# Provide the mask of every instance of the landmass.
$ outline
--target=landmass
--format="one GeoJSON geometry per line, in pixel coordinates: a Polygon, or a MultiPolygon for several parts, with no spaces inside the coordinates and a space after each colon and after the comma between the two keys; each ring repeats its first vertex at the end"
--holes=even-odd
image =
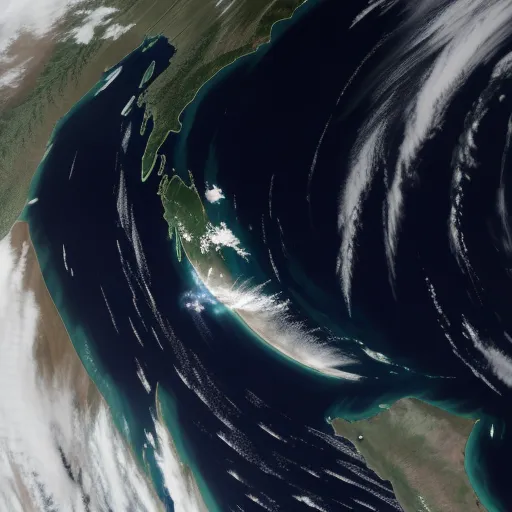
{"type": "MultiPolygon", "coordinates": [[[[186,184],[176,173],[170,179],[166,174],[162,177],[159,188],[159,193],[164,209],[164,217],[168,225],[170,239],[174,240],[177,258],[181,261],[184,254],[193,267],[199,278],[212,295],[220,302],[235,313],[242,322],[263,342],[289,359],[319,373],[338,378],[357,380],[359,376],[333,367],[319,364],[317,359],[311,358],[306,343],[302,343],[304,335],[294,322],[286,322],[287,305],[285,301],[278,302],[277,296],[267,296],[266,303],[262,303],[260,292],[263,285],[255,285],[250,282],[234,278],[225,261],[222,248],[235,250],[241,258],[245,258],[251,256],[239,246],[238,241],[225,224],[215,225],[211,223],[190,173],[190,185],[186,184]]],[[[309,343],[316,343],[316,340],[310,339],[309,343]]]]}
{"type": "Polygon", "coordinates": [[[174,503],[174,510],[183,511],[206,512],[220,512],[203,481],[203,495],[191,467],[182,459],[182,455],[186,450],[179,437],[177,424],[179,415],[170,396],[157,384],[155,395],[156,413],[155,429],[159,444],[165,447],[162,454],[156,456],[157,463],[160,467],[164,476],[165,485],[169,490],[174,503]],[[174,425],[171,430],[170,425],[174,425]]]}
{"type": "Polygon", "coordinates": [[[50,388],[54,386],[60,389],[68,389],[74,394],[77,406],[82,413],[88,413],[93,419],[97,416],[102,400],[100,393],[86,371],[72,344],[65,327],[55,306],[44,281],[34,249],[29,234],[28,224],[24,222],[16,222],[10,233],[10,242],[17,261],[21,263],[22,255],[24,259],[23,286],[25,291],[32,292],[38,309],[38,317],[33,350],[35,362],[35,368],[42,381],[42,386],[50,388]]]}
{"type": "Polygon", "coordinates": [[[406,512],[481,512],[485,510],[474,492],[464,467],[464,459],[466,443],[476,421],[460,417],[414,398],[405,398],[396,402],[388,409],[370,418],[351,422],[338,418],[331,421],[336,434],[345,438],[352,442],[371,468],[382,478],[390,481],[398,500],[406,512]]]}
{"type": "Polygon", "coordinates": [[[43,155],[55,124],[99,79],[102,72],[116,64],[127,54],[141,44],[144,38],[159,35],[166,36],[177,50],[171,65],[152,82],[137,104],[145,105],[147,118],[153,117],[154,125],[142,162],[143,176],[148,176],[157,159],[157,152],[171,130],[179,130],[179,115],[204,83],[219,70],[268,40],[273,23],[289,16],[304,0],[222,0],[215,2],[190,0],[113,0],[106,5],[102,0],[83,1],[87,8],[70,10],[51,23],[43,34],[30,33],[30,24],[14,35],[7,48],[0,47],[0,88],[0,239],[5,236],[24,206],[30,182],[43,155]]]}
{"type": "Polygon", "coordinates": [[[5,396],[0,407],[0,414],[9,418],[2,433],[2,442],[6,456],[3,477],[10,485],[3,486],[8,492],[0,498],[0,509],[5,510],[41,510],[40,488],[44,490],[44,496],[61,510],[72,510],[72,503],[83,502],[88,510],[100,508],[111,500],[110,492],[119,493],[118,498],[126,499],[140,510],[165,510],[129,445],[115,427],[109,407],[79,358],[44,281],[26,223],[17,221],[7,239],[0,241],[0,250],[3,268],[0,272],[0,292],[7,286],[9,293],[0,293],[0,315],[2,319],[1,346],[4,362],[0,364],[2,387],[8,389],[9,399],[5,396]],[[117,465],[118,460],[124,460],[123,467],[117,465]]]}

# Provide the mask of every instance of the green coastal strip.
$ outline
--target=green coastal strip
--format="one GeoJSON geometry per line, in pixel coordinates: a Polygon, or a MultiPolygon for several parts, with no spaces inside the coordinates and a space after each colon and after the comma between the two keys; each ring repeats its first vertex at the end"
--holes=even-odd
{"type": "Polygon", "coordinates": [[[172,43],[176,45],[177,51],[173,64],[149,88],[143,99],[150,116],[153,118],[154,126],[146,145],[142,161],[142,181],[146,180],[155,167],[159,151],[171,133],[179,133],[181,129],[181,116],[184,111],[194,100],[203,87],[222,70],[228,67],[241,57],[257,51],[261,45],[268,42],[274,27],[278,23],[291,18],[299,7],[307,1],[313,4],[313,0],[247,0],[223,19],[215,18],[195,46],[187,50],[186,59],[180,52],[180,45],[171,38],[172,43]],[[234,36],[241,27],[246,27],[236,40],[234,36]],[[229,36],[226,26],[234,26],[234,31],[229,36]],[[227,42],[226,51],[218,52],[227,42]]]}

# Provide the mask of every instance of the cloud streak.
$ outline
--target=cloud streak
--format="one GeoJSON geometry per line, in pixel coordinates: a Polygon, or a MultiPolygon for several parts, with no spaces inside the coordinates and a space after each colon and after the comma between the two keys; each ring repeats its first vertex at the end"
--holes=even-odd
{"type": "Polygon", "coordinates": [[[362,376],[339,369],[341,367],[359,362],[348,355],[327,341],[323,340],[316,334],[316,330],[310,329],[302,322],[293,317],[290,307],[290,302],[281,298],[280,294],[269,294],[265,292],[265,287],[269,282],[254,286],[250,280],[237,282],[232,286],[205,284],[213,296],[227,307],[240,315],[252,330],[272,347],[293,360],[326,375],[349,380],[359,380],[362,376]]]}
{"type": "Polygon", "coordinates": [[[415,167],[419,161],[419,154],[425,143],[441,127],[446,111],[454,96],[477,67],[492,59],[510,36],[510,23],[512,19],[512,4],[504,0],[474,0],[438,1],[426,0],[410,3],[403,0],[407,17],[393,35],[398,47],[379,67],[373,77],[370,86],[372,103],[376,106],[361,128],[349,165],[349,175],[340,198],[339,213],[339,225],[342,238],[338,266],[345,299],[350,310],[355,245],[366,195],[374,177],[386,168],[386,160],[391,160],[391,137],[395,142],[397,133],[403,132],[389,182],[384,178],[388,188],[384,206],[384,235],[388,265],[391,278],[395,277],[395,262],[407,186],[415,180],[415,167]]]}
{"type": "Polygon", "coordinates": [[[463,327],[463,333],[467,338],[471,340],[475,348],[484,356],[489,368],[496,377],[507,386],[512,388],[512,359],[503,352],[494,346],[489,342],[482,341],[478,332],[469,322],[466,318],[463,317],[462,325],[463,327]]]}

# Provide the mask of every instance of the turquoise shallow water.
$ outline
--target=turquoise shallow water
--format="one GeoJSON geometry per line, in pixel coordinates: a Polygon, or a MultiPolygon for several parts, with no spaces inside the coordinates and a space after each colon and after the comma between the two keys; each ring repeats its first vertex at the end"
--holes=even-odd
{"type": "MultiPolygon", "coordinates": [[[[154,58],[158,58],[158,74],[166,67],[173,52],[172,48],[163,38],[154,43],[155,39],[146,39],[143,44],[119,63],[104,73],[102,78],[57,124],[47,145],[47,151],[32,181],[29,200],[37,197],[39,202],[27,206],[20,216],[20,220],[29,222],[31,238],[36,249],[43,276],[75,348],[84,366],[110,407],[115,424],[131,447],[140,464],[152,477],[155,489],[162,499],[168,501],[161,474],[158,470],[152,453],[145,450],[146,439],[144,435],[144,427],[151,433],[152,429],[149,413],[155,406],[154,397],[147,397],[145,404],[134,402],[129,390],[113,376],[100,354],[98,342],[107,343],[111,333],[107,331],[99,337],[94,322],[94,307],[81,313],[70,307],[69,296],[80,292],[80,286],[70,283],[71,277],[67,271],[63,276],[62,246],[58,243],[65,240],[65,232],[56,232],[55,239],[50,240],[48,231],[40,220],[40,208],[43,201],[40,193],[47,186],[52,188],[52,180],[58,168],[64,175],[69,176],[73,161],[66,161],[69,152],[73,152],[73,160],[80,151],[79,140],[83,130],[91,129],[91,135],[94,145],[94,138],[102,136],[97,124],[89,125],[86,121],[89,110],[107,105],[103,96],[113,86],[122,87],[125,94],[132,90],[137,93],[133,81],[140,79],[140,70],[154,58]],[[104,91],[100,91],[118,68],[122,72],[104,91]],[[141,405],[147,413],[143,420],[140,416],[141,405]],[[70,145],[68,135],[73,141],[70,145]]],[[[79,187],[73,192],[63,189],[55,189],[51,195],[70,194],[61,202],[73,201],[73,193],[79,193],[79,187]]],[[[121,109],[116,109],[111,114],[116,125],[121,109]]],[[[101,173],[91,178],[101,184],[101,173]]],[[[53,198],[45,205],[51,209],[53,198]]],[[[90,199],[94,204],[94,194],[90,199]]],[[[172,509],[171,501],[168,506],[172,509]]]]}

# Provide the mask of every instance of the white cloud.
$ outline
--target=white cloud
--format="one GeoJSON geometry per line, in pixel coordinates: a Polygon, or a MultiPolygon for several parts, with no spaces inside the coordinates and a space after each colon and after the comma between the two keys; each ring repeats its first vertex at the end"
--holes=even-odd
{"type": "Polygon", "coordinates": [[[507,205],[506,198],[505,172],[506,168],[507,156],[511,145],[512,137],[512,115],[508,121],[506,140],[505,146],[503,150],[500,177],[500,186],[498,190],[497,205],[496,205],[499,216],[500,217],[503,231],[503,235],[502,239],[504,248],[509,256],[512,252],[512,230],[509,222],[510,217],[507,205]]]}
{"type": "Polygon", "coordinates": [[[27,64],[30,62],[31,58],[29,58],[20,64],[8,70],[4,73],[0,75],[0,89],[5,88],[9,88],[13,89],[17,87],[21,82],[26,71],[27,64]]]}
{"type": "Polygon", "coordinates": [[[213,296],[227,307],[238,313],[252,330],[272,347],[293,360],[326,375],[349,380],[357,380],[362,378],[358,375],[340,370],[339,367],[358,362],[329,343],[318,338],[312,330],[308,329],[304,323],[297,320],[292,316],[289,306],[289,301],[282,300],[279,294],[265,294],[264,287],[268,284],[254,285],[249,281],[238,281],[234,286],[224,286],[220,284],[205,283],[213,296]]]}
{"type": "Polygon", "coordinates": [[[499,349],[493,346],[488,342],[484,343],[480,338],[478,331],[463,317],[463,320],[462,324],[465,332],[464,333],[473,343],[474,347],[484,356],[491,370],[495,376],[509,387],[512,387],[512,359],[499,349]]]}
{"type": "Polygon", "coordinates": [[[441,328],[452,349],[453,352],[459,360],[461,360],[464,365],[470,369],[473,374],[499,395],[501,394],[488,380],[482,373],[478,371],[475,367],[460,354],[448,330],[451,325],[451,322],[445,314],[438,299],[434,286],[426,276],[426,281],[432,302],[438,314],[438,321],[441,328]]]}
{"type": "Polygon", "coordinates": [[[435,52],[440,52],[427,74],[422,79],[417,93],[406,109],[407,119],[404,138],[399,150],[399,156],[393,181],[388,196],[388,216],[387,237],[388,257],[393,267],[403,200],[402,193],[403,181],[422,146],[431,133],[441,125],[443,117],[452,97],[477,66],[483,63],[497,51],[509,33],[509,28],[512,17],[512,4],[502,1],[488,2],[484,10],[482,0],[459,0],[446,8],[430,23],[425,26],[415,38],[420,44],[420,52],[414,52],[409,68],[420,58],[426,58],[425,53],[431,55],[435,52]]]}
{"type": "Polygon", "coordinates": [[[225,197],[221,189],[219,188],[218,188],[215,184],[211,186],[213,187],[206,190],[205,195],[206,199],[211,203],[214,203],[220,201],[220,200],[225,198],[225,197]]]}
{"type": "Polygon", "coordinates": [[[213,226],[210,222],[207,226],[207,232],[201,237],[200,244],[200,249],[203,254],[209,251],[212,245],[218,252],[223,247],[228,247],[234,249],[238,255],[245,259],[251,255],[240,246],[240,241],[226,225],[223,221],[219,226],[213,226]]]}
{"type": "Polygon", "coordinates": [[[390,8],[394,4],[399,0],[370,0],[369,5],[359,14],[355,17],[350,27],[351,29],[357,24],[364,18],[373,11],[377,8],[382,7],[390,8]]]}
{"type": "Polygon", "coordinates": [[[101,6],[94,10],[82,11],[86,16],[79,26],[75,28],[70,32],[70,37],[71,35],[78,44],[87,44],[92,41],[96,28],[106,25],[111,17],[117,10],[117,8],[101,6]]]}
{"type": "MultiPolygon", "coordinates": [[[[0,77],[0,88],[16,88],[25,76],[31,56],[20,63],[21,58],[17,56],[15,43],[22,36],[28,36],[33,48],[33,57],[38,56],[37,40],[50,36],[55,40],[63,38],[59,25],[70,12],[76,15],[74,26],[67,36],[72,38],[77,44],[87,44],[91,42],[95,34],[96,28],[108,25],[112,16],[119,10],[113,7],[101,6],[93,10],[77,10],[80,4],[84,4],[86,0],[0,0],[0,10],[2,14],[0,20],[0,63],[7,67],[12,62],[12,68],[6,68],[0,77]]],[[[102,37],[106,39],[115,40],[134,26],[134,23],[125,26],[115,23],[107,27],[102,37]]]]}
{"type": "Polygon", "coordinates": [[[142,367],[137,359],[135,359],[137,367],[137,375],[146,392],[149,394],[150,393],[152,388],[147,379],[142,367]]]}
{"type": "Polygon", "coordinates": [[[151,512],[161,509],[161,505],[154,496],[144,474],[135,463],[130,449],[113,424],[108,406],[102,399],[97,409],[78,409],[75,388],[75,375],[56,369],[51,381],[40,376],[40,368],[34,357],[38,336],[39,312],[33,292],[24,287],[24,275],[30,246],[25,242],[20,257],[13,253],[8,236],[0,242],[0,384],[0,510],[18,511],[33,510],[47,510],[47,504],[50,499],[55,509],[85,512],[83,493],[90,498],[89,511],[94,512],[110,510],[128,511],[134,507],[138,510],[151,512]],[[75,480],[71,479],[62,462],[61,452],[65,456],[75,480]],[[76,480],[80,472],[83,492],[76,480]]]}
{"type": "Polygon", "coordinates": [[[187,242],[191,242],[193,240],[194,236],[186,230],[186,229],[184,225],[181,221],[178,221],[177,226],[179,235],[187,242]]]}
{"type": "Polygon", "coordinates": [[[104,39],[109,39],[116,40],[122,35],[128,31],[136,25],[133,23],[125,26],[115,23],[107,27],[102,37],[104,39]]]}
{"type": "MultiPolygon", "coordinates": [[[[143,283],[151,283],[151,278],[145,255],[133,212],[133,208],[128,197],[124,171],[121,167],[119,175],[119,183],[117,193],[117,198],[116,205],[120,223],[131,246],[137,263],[138,275],[143,283]]],[[[105,78],[106,84],[98,92],[102,90],[118,76],[121,71],[122,66],[119,66],[116,70],[111,73],[105,78]]],[[[132,295],[136,295],[132,290],[132,295]]]]}
{"type": "Polygon", "coordinates": [[[352,277],[356,248],[356,236],[362,225],[360,218],[364,200],[368,192],[377,163],[382,156],[382,137],[386,127],[386,123],[382,122],[374,127],[366,140],[361,141],[361,147],[357,147],[351,160],[350,172],[340,199],[338,224],[342,234],[342,239],[338,264],[338,270],[341,276],[344,297],[350,314],[351,308],[351,295],[352,277]]]}
{"type": "Polygon", "coordinates": [[[300,502],[301,502],[310,507],[321,512],[327,512],[327,510],[319,505],[314,500],[307,496],[299,495],[294,495],[293,498],[300,502]]]}
{"type": "Polygon", "coordinates": [[[160,421],[154,420],[158,448],[154,455],[163,477],[165,486],[173,501],[175,512],[207,512],[207,508],[203,501],[196,483],[189,468],[185,467],[180,460],[170,434],[160,421]]]}
{"type": "Polygon", "coordinates": [[[124,153],[126,153],[128,148],[129,143],[132,131],[132,124],[130,121],[125,131],[121,144],[124,153]]]}
{"type": "Polygon", "coordinates": [[[68,11],[84,0],[1,0],[0,5],[0,9],[3,15],[0,19],[0,57],[5,58],[5,53],[9,46],[23,33],[28,33],[37,38],[41,38],[53,30],[57,21],[61,19],[68,11]]]}
{"type": "Polygon", "coordinates": [[[258,425],[262,430],[266,432],[271,436],[285,443],[287,443],[286,439],[279,435],[264,424],[260,422],[258,425]]]}
{"type": "Polygon", "coordinates": [[[379,352],[374,351],[368,348],[363,346],[362,349],[369,357],[379,362],[386,364],[393,364],[391,360],[386,356],[383,354],[379,352]]]}
{"type": "Polygon", "coordinates": [[[235,479],[240,482],[250,487],[250,486],[238,473],[233,470],[227,470],[227,473],[235,479]]]}

